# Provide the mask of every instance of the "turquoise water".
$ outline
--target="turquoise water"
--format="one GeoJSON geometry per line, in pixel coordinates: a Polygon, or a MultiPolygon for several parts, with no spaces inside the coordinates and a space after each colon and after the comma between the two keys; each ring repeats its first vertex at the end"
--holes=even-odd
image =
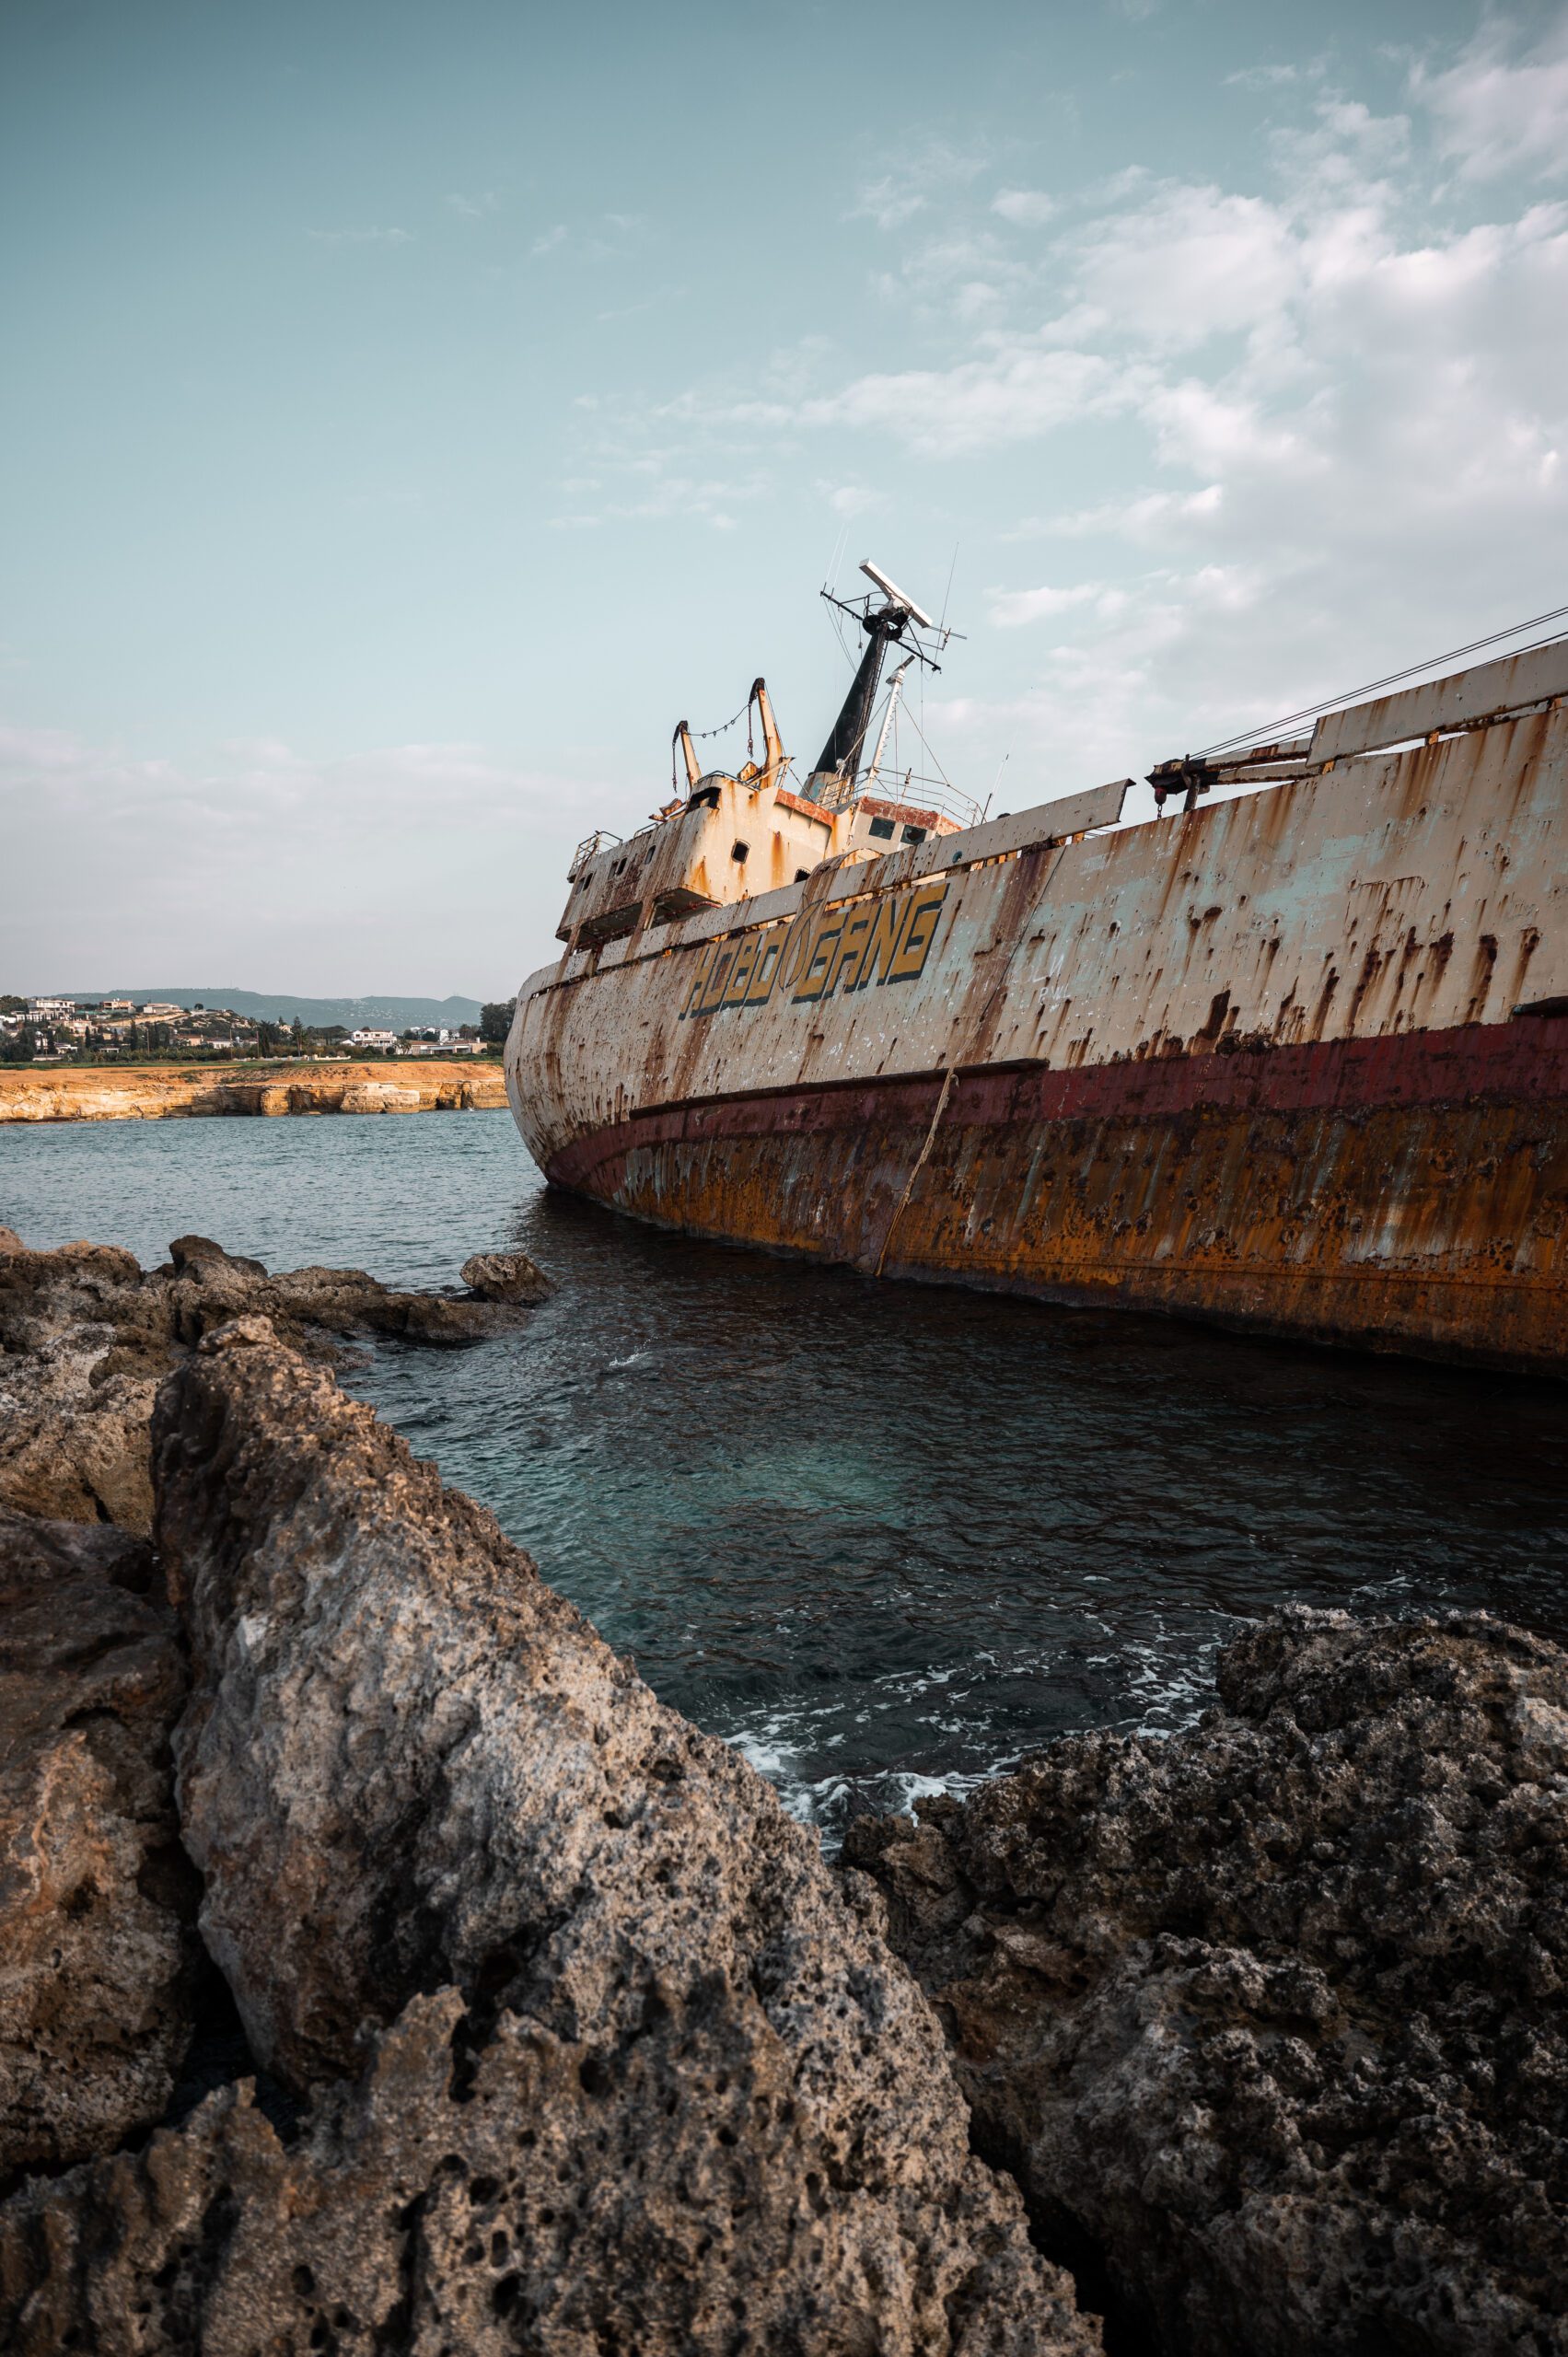
{"type": "Polygon", "coordinates": [[[1240,1620],[1287,1596],[1364,1608],[1462,1603],[1561,1633],[1568,1489],[1568,1393],[1551,1387],[1255,1341],[1132,1317],[1063,1311],[943,1289],[900,1287],[660,1235],[546,1190],[505,1113],[83,1125],[0,1128],[0,1218],[37,1246],[88,1235],[160,1260],[172,1236],[195,1229],[278,1268],[310,1261],[360,1266],[394,1283],[450,1284],[470,1251],[521,1244],[559,1281],[524,1333],[455,1354],[386,1344],[346,1379],[499,1518],[668,1700],[746,1750],[804,1815],[832,1829],[852,1808],[965,1785],[1065,1727],[1178,1727],[1204,1707],[1214,1649],[1240,1620]]]}

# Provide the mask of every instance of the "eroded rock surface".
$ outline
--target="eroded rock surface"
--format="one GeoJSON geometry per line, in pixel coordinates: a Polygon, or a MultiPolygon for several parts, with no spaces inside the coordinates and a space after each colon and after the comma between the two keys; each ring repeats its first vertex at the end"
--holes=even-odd
{"type": "Polygon", "coordinates": [[[0,1247],[0,1503],[39,1515],[81,1522],[111,1521],[144,1536],[150,1530],[152,1507],[147,1436],[153,1389],[173,1363],[170,1309],[159,1290],[146,1286],[134,1255],[117,1248],[80,1243],[44,1254],[0,1247]]]}
{"type": "Polygon", "coordinates": [[[330,1357],[332,1338],[380,1332],[426,1343],[468,1343],[510,1329],[522,1313],[501,1304],[389,1289],[364,1271],[309,1268],[276,1274],[198,1236],[175,1240],[168,1266],[145,1273],[128,1251],[80,1242],[44,1253],[26,1250],[11,1231],[0,1231],[0,1502],[35,1515],[80,1521],[109,1520],[145,1536],[152,1526],[148,1433],[155,1387],[206,1331],[243,1315],[263,1315],[297,1349],[330,1357]]]}
{"type": "Polygon", "coordinates": [[[483,1060],[401,1059],[388,1062],[304,1063],[165,1066],[15,1066],[0,1068],[0,1122],[25,1121],[367,1113],[503,1109],[507,1101],[500,1066],[483,1060]]]}
{"type": "Polygon", "coordinates": [[[110,2149],[162,2117],[191,2037],[195,1887],[178,1844],[168,1736],[185,1697],[186,1673],[171,1615],[158,1599],[150,1549],[111,1527],[32,1519],[0,1509],[0,2184],[25,2168],[55,2167],[110,2149]]]}
{"type": "Polygon", "coordinates": [[[478,1297],[489,1301],[529,1305],[541,1301],[551,1290],[550,1280],[525,1252],[475,1254],[463,1264],[459,1273],[463,1283],[478,1297]]]}
{"type": "Polygon", "coordinates": [[[1071,1737],[965,1802],[853,1827],[845,1855],[874,1874],[889,1899],[893,1939],[939,2001],[984,2150],[1006,2158],[1023,2182],[1049,2248],[1100,2254],[1154,2346],[1191,2357],[1318,2357],[1335,2351],[1556,2352],[1568,2346],[1568,1657],[1551,1644],[1480,1616],[1393,1624],[1295,1610],[1260,1626],[1221,1656],[1221,1705],[1196,1731],[1173,1738],[1071,1737]]]}
{"type": "Polygon", "coordinates": [[[106,2352],[279,2349],[690,2352],[1093,2352],[1100,2344],[1063,2277],[1031,2249],[1016,2192],[975,2158],[934,2014],[879,1935],[880,1900],[865,1876],[841,1881],[744,1761],[665,1709],[494,1524],[254,1317],[209,1335],[159,1396],[156,1434],[158,1544],[192,1647],[193,1697],[177,1741],[184,1837],[206,1877],[202,1922],[260,2056],[314,2098],[289,2147],[235,2088],[146,2148],[17,2195],[0,2217],[0,2340],[28,2352],[88,2344],[106,2352]]]}

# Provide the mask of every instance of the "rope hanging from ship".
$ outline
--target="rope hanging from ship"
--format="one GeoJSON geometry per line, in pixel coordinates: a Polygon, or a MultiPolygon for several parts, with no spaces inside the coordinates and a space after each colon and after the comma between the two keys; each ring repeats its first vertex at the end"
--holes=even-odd
{"type": "Polygon", "coordinates": [[[750,717],[755,699],[754,691],[745,703],[730,719],[707,731],[692,731],[685,722],[679,725],[671,740],[671,779],[672,795],[679,800],[680,792],[677,772],[675,749],[683,733],[694,742],[707,741],[726,735],[744,717],[748,723],[748,761],[754,761],[755,757],[752,728],[750,717]]]}

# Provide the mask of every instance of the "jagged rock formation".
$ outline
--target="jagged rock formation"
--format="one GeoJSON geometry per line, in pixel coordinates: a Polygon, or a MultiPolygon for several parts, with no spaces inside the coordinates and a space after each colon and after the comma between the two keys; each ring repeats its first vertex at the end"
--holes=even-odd
{"type": "Polygon", "coordinates": [[[922,1820],[860,1820],[845,1850],[889,1895],[894,1941],[938,2000],[984,2148],[1015,2167],[1050,2248],[1100,2258],[1153,2347],[1190,2357],[1313,2357],[1377,2350],[1517,2357],[1568,2348],[1568,1657],[1551,1644],[1480,1616],[1397,1624],[1294,1610],[1246,1635],[1220,1659],[1221,1704],[1196,1731],[1172,1739],[1068,1738],[962,1804],[926,1805],[922,1820]]]}
{"type": "Polygon", "coordinates": [[[0,2214],[0,2342],[30,2357],[76,2345],[118,2357],[200,2348],[209,2357],[279,2350],[603,2352],[889,2352],[1093,2357],[1099,2335],[1028,2241],[1017,2194],[974,2157],[934,2014],[877,1933],[881,1903],[864,1876],[842,1883],[741,1759],[665,1710],[496,1527],[253,1315],[208,1334],[159,1395],[155,1434],[158,1544],[192,1651],[192,1698],[176,1740],[183,1835],[206,1880],[200,1920],[261,2057],[311,2097],[297,2136],[286,2145],[238,2085],[146,2146],[25,2189],[0,2214]]]}
{"type": "Polygon", "coordinates": [[[159,1291],[144,1285],[142,1271],[131,1253],[78,1243],[48,1254],[0,1248],[0,1502],[34,1515],[81,1522],[111,1521],[145,1537],[150,1531],[152,1508],[147,1435],[153,1389],[172,1364],[170,1313],[159,1291]]]}
{"type": "Polygon", "coordinates": [[[519,1252],[475,1254],[463,1264],[459,1273],[463,1283],[480,1299],[517,1304],[534,1304],[543,1299],[551,1289],[550,1281],[527,1254],[519,1252]]]}
{"type": "Polygon", "coordinates": [[[184,1700],[188,1674],[170,1613],[157,1598],[149,1548],[112,1527],[32,1520],[0,1509],[0,2185],[21,2169],[60,2165],[110,2149],[163,2115],[190,2038],[196,1882],[178,1846],[168,1736],[184,1700]]]}
{"type": "Polygon", "coordinates": [[[80,1521],[110,1520],[145,1537],[152,1524],[148,1429],[156,1386],[211,1328],[245,1314],[265,1315],[297,1349],[331,1357],[331,1337],[379,1332],[423,1343],[468,1343],[508,1329],[521,1313],[498,1303],[390,1289],[363,1271],[310,1268],[270,1276],[261,1262],[227,1254],[209,1239],[186,1236],[171,1245],[169,1265],[146,1273],[125,1250],[80,1243],[49,1252],[29,1252],[10,1230],[0,1230],[0,1502],[34,1515],[80,1521]]]}

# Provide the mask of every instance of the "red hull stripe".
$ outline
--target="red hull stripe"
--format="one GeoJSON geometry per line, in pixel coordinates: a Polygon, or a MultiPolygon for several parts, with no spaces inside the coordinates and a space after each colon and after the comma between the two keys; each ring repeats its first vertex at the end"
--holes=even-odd
{"type": "MultiPolygon", "coordinates": [[[[1186,1054],[1056,1070],[1023,1065],[958,1069],[943,1118],[944,1129],[1080,1120],[1156,1120],[1194,1111],[1345,1112],[1465,1102],[1543,1102],[1568,1097],[1568,1015],[1342,1041],[1307,1043],[1230,1053],[1186,1054]]],[[[877,1122],[928,1125],[945,1076],[940,1073],[815,1084],[654,1107],[573,1141],[550,1160],[547,1175],[563,1185],[586,1188],[601,1164],[635,1149],[670,1142],[832,1131],[877,1122]]]]}

